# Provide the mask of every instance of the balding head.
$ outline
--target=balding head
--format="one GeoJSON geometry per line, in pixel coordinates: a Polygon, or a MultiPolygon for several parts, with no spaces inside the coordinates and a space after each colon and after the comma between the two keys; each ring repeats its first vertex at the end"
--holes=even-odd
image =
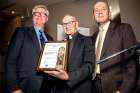
{"type": "Polygon", "coordinates": [[[75,17],[69,14],[68,14],[64,16],[62,20],[63,23],[66,23],[70,21],[77,21],[75,17]]]}
{"type": "Polygon", "coordinates": [[[64,32],[69,35],[74,35],[72,34],[76,33],[78,27],[78,23],[76,19],[77,18],[71,15],[68,14],[64,16],[62,20],[63,24],[64,32]]]}

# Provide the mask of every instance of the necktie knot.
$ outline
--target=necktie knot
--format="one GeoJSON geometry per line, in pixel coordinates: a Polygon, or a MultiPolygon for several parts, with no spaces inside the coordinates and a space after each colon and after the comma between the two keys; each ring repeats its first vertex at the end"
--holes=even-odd
{"type": "Polygon", "coordinates": [[[104,27],[102,26],[100,26],[99,29],[99,31],[104,31],[104,27]]]}

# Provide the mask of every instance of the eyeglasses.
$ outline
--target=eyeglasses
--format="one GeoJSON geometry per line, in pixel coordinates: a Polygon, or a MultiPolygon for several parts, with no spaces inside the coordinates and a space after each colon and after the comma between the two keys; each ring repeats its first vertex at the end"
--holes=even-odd
{"type": "Polygon", "coordinates": [[[48,15],[46,13],[40,12],[34,12],[33,14],[34,16],[38,16],[39,18],[39,16],[46,17],[48,15]]]}
{"type": "Polygon", "coordinates": [[[76,22],[77,21],[69,21],[71,22],[63,23],[64,26],[70,25],[76,22]]]}

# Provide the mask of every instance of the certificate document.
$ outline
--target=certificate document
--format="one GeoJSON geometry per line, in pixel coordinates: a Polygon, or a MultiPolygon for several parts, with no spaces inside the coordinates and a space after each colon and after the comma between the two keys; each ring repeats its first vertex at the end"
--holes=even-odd
{"type": "Polygon", "coordinates": [[[37,65],[37,70],[55,70],[55,68],[60,68],[64,70],[66,70],[67,65],[68,49],[68,42],[66,41],[58,41],[56,42],[49,42],[45,43],[44,48],[43,47],[42,52],[39,58],[38,67],[37,65]]]}

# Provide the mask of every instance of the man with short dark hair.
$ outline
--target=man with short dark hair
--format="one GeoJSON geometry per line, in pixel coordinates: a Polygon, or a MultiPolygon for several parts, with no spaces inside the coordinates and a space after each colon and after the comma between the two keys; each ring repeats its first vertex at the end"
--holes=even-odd
{"type": "MultiPolygon", "coordinates": [[[[102,0],[96,2],[93,7],[93,14],[94,18],[97,23],[99,27],[99,30],[93,34],[93,41],[96,41],[95,45],[96,61],[98,61],[107,57],[113,54],[122,50],[130,47],[135,44],[136,44],[136,39],[133,31],[131,26],[130,25],[125,23],[121,23],[118,25],[114,23],[110,20],[111,13],[109,9],[108,2],[107,4],[106,0],[102,0]]],[[[96,87],[96,93],[134,93],[134,90],[136,86],[136,81],[137,76],[136,67],[136,62],[134,61],[132,52],[128,52],[128,51],[124,53],[112,58],[107,60],[102,63],[98,64],[96,64],[96,69],[94,73],[93,84],[95,84],[96,85],[92,88],[96,87]],[[96,77],[95,75],[96,73],[96,77]]]]}

